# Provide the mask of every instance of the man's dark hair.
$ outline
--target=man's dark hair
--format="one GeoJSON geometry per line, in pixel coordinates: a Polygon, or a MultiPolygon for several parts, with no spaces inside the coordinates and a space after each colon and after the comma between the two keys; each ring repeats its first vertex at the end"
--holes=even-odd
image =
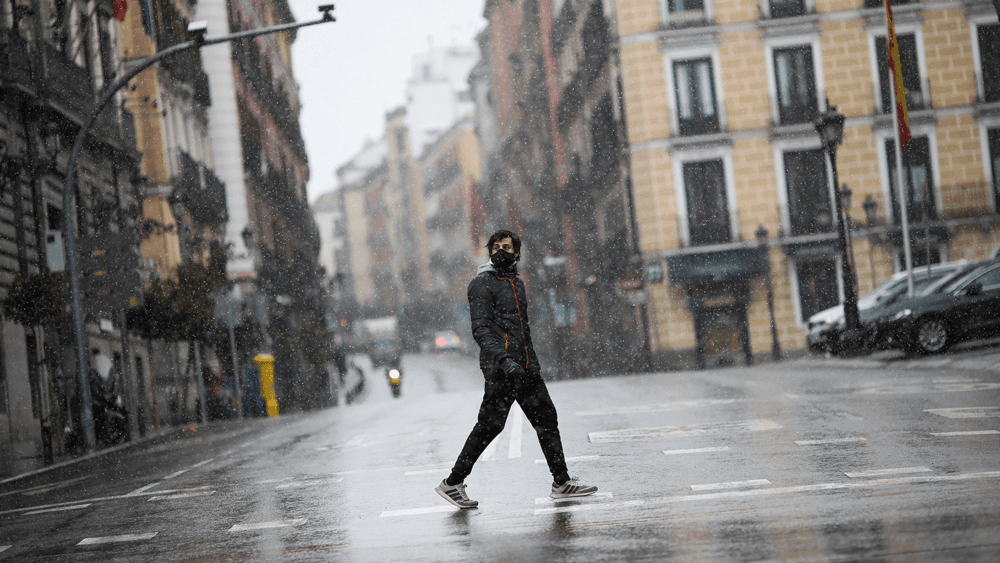
{"type": "Polygon", "coordinates": [[[492,234],[486,246],[488,253],[492,251],[493,244],[497,241],[507,238],[511,238],[515,254],[520,254],[521,240],[516,234],[509,230],[501,229],[492,234]]]}

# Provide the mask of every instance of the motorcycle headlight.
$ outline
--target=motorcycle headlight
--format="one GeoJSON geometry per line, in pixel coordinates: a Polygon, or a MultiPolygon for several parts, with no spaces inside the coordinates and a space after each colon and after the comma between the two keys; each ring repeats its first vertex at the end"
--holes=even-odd
{"type": "Polygon", "coordinates": [[[388,373],[390,379],[394,380],[398,380],[400,377],[400,373],[399,371],[395,369],[391,369],[388,373]]]}

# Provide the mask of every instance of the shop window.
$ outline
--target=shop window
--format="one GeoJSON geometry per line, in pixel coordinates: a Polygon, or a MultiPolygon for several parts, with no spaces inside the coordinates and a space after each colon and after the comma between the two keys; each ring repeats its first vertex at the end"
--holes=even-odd
{"type": "MultiPolygon", "coordinates": [[[[929,107],[929,103],[922,89],[922,83],[918,64],[916,36],[912,33],[897,35],[904,87],[906,91],[906,102],[909,110],[920,109],[929,107]]],[[[875,39],[875,46],[879,77],[879,91],[882,113],[891,113],[893,104],[893,85],[887,61],[887,38],[883,36],[875,39]]]]}
{"type": "Polygon", "coordinates": [[[680,135],[693,135],[714,133],[719,131],[719,124],[711,60],[706,58],[694,60],[674,62],[674,77],[680,135]]]}
{"type": "Polygon", "coordinates": [[[774,50],[773,55],[780,124],[802,123],[811,121],[817,116],[817,101],[812,52],[811,46],[806,45],[774,50]]]}
{"type": "Polygon", "coordinates": [[[708,161],[684,163],[683,167],[688,219],[689,241],[692,246],[731,242],[731,233],[723,164],[721,160],[708,161]]]}
{"type": "Polygon", "coordinates": [[[821,258],[813,260],[799,262],[795,265],[799,298],[801,318],[803,322],[816,313],[839,304],[838,271],[835,258],[821,258]]]}
{"type": "Polygon", "coordinates": [[[824,152],[820,149],[805,151],[792,151],[784,153],[784,160],[790,228],[792,236],[797,236],[828,232],[833,231],[832,206],[830,201],[828,180],[824,152]]]}

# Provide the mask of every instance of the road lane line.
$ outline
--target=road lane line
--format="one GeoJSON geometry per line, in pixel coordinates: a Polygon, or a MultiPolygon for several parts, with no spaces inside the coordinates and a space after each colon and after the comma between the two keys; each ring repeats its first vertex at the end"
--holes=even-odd
{"type": "Polygon", "coordinates": [[[646,502],[642,500],[635,500],[633,501],[603,503],[597,503],[536,509],[533,514],[537,515],[574,512],[600,509],[617,508],[642,505],[646,502]]]}
{"type": "Polygon", "coordinates": [[[60,488],[64,488],[82,480],[90,478],[88,476],[80,477],[54,483],[49,483],[17,490],[0,493],[0,498],[7,496],[18,494],[24,494],[30,496],[41,494],[60,488]]]}
{"type": "Polygon", "coordinates": [[[744,488],[771,485],[770,481],[766,479],[757,479],[755,480],[749,480],[733,482],[727,482],[707,484],[700,484],[690,485],[690,488],[695,491],[701,491],[725,489],[744,488]]]}
{"type": "Polygon", "coordinates": [[[730,451],[730,447],[726,446],[720,447],[709,447],[690,449],[663,450],[664,455],[675,455],[697,453],[717,452],[726,451],[730,451]]]}
{"type": "Polygon", "coordinates": [[[948,418],[987,418],[1000,417],[1000,407],[992,406],[986,406],[982,407],[954,408],[927,409],[923,412],[934,414],[948,418]]]}
{"type": "Polygon", "coordinates": [[[135,496],[139,495],[144,492],[157,486],[161,483],[159,482],[155,482],[139,488],[131,492],[126,494],[125,496],[135,496]]]}
{"type": "Polygon", "coordinates": [[[300,526],[306,522],[307,518],[298,518],[300,519],[283,520],[277,521],[243,524],[237,524],[230,528],[229,532],[253,531],[258,530],[300,526]]]}
{"type": "Polygon", "coordinates": [[[211,458],[195,464],[191,466],[191,469],[197,468],[207,464],[215,460],[213,459],[215,458],[211,458]]]}
{"type": "Polygon", "coordinates": [[[852,478],[865,477],[871,477],[898,474],[929,472],[933,471],[929,468],[925,467],[907,467],[905,468],[896,468],[875,470],[871,470],[856,472],[845,472],[845,475],[852,478]]]}
{"type": "Polygon", "coordinates": [[[152,533],[123,535],[102,537],[86,538],[80,541],[76,546],[128,542],[149,540],[156,536],[158,532],[150,532],[152,533]]]}
{"type": "Polygon", "coordinates": [[[217,492],[213,490],[211,491],[203,491],[173,494],[169,495],[158,495],[149,497],[148,502],[152,502],[164,500],[170,500],[196,497],[213,495],[217,492]]]}
{"type": "MultiPolygon", "coordinates": [[[[597,455],[592,455],[590,456],[583,456],[569,457],[565,458],[565,462],[591,461],[596,460],[601,457],[597,455]]],[[[548,462],[544,459],[534,459],[534,464],[542,465],[548,462]]]]}
{"type": "Polygon", "coordinates": [[[598,416],[624,414],[636,414],[676,410],[680,410],[686,408],[692,408],[709,405],[725,405],[745,400],[743,399],[703,399],[697,400],[679,401],[653,405],[641,405],[637,406],[580,411],[573,413],[577,416],[598,416]]]}
{"type": "Polygon", "coordinates": [[[451,506],[437,506],[433,507],[419,508],[410,509],[383,511],[379,516],[383,518],[388,517],[393,517],[417,515],[435,513],[452,512],[462,510],[457,507],[451,506]]]}
{"type": "Polygon", "coordinates": [[[837,415],[852,421],[862,421],[863,419],[862,417],[854,415],[850,413],[844,412],[835,413],[837,414],[837,415]]]}
{"type": "Polygon", "coordinates": [[[754,432],[780,429],[781,425],[766,419],[723,423],[712,423],[677,426],[625,429],[601,432],[589,432],[589,438],[592,443],[609,443],[697,436],[730,432],[754,432]]]}
{"type": "Polygon", "coordinates": [[[553,504],[585,500],[602,498],[607,499],[614,498],[611,492],[598,492],[588,496],[568,498],[556,499],[549,497],[541,497],[535,499],[535,505],[544,504],[553,504]]]}
{"type": "Polygon", "coordinates": [[[73,510],[85,508],[91,506],[90,502],[85,504],[81,504],[69,506],[36,510],[31,511],[23,513],[25,516],[30,515],[63,511],[73,510]]]}
{"type": "Polygon", "coordinates": [[[898,385],[894,386],[867,388],[854,393],[863,395],[872,394],[910,394],[943,393],[973,392],[1000,389],[1000,383],[970,382],[968,383],[942,383],[898,385]]]}
{"type": "Polygon", "coordinates": [[[1000,434],[1000,431],[994,430],[979,430],[977,431],[959,431],[951,432],[929,433],[933,436],[945,437],[958,436],[990,435],[1000,434]]]}
{"type": "Polygon", "coordinates": [[[343,482],[343,477],[332,477],[330,478],[319,478],[282,484],[277,486],[275,490],[295,489],[304,488],[312,486],[343,482]]]}
{"type": "Polygon", "coordinates": [[[199,487],[180,489],[173,489],[150,492],[149,491],[133,495],[120,495],[90,498],[58,503],[53,503],[45,505],[18,508],[0,511],[0,515],[25,512],[27,511],[73,505],[84,503],[90,503],[133,498],[137,496],[161,495],[181,492],[202,490],[210,488],[210,486],[199,486],[199,487]]]}
{"type": "Polygon", "coordinates": [[[179,476],[189,471],[190,471],[191,468],[187,468],[175,472],[169,475],[164,477],[163,480],[169,480],[179,476]]]}
{"type": "Polygon", "coordinates": [[[4,546],[0,546],[0,552],[6,551],[7,550],[13,546],[9,545],[6,545],[4,546]]]}
{"type": "Polygon", "coordinates": [[[515,403],[511,407],[510,415],[512,422],[511,437],[508,452],[508,458],[513,459],[520,458],[522,454],[522,440],[524,415],[519,405],[515,403]]]}
{"type": "Polygon", "coordinates": [[[851,437],[810,440],[799,440],[795,441],[795,444],[804,446],[813,445],[821,445],[847,443],[854,443],[867,442],[866,438],[858,436],[851,437]]]}

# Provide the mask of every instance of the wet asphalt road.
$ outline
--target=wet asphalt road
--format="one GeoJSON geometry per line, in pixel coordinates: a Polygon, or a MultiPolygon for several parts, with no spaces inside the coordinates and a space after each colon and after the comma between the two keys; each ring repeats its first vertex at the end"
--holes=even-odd
{"type": "Polygon", "coordinates": [[[989,349],[903,361],[805,359],[760,367],[551,382],[571,473],[601,488],[598,496],[556,503],[547,498],[550,480],[531,427],[518,411],[467,480],[469,496],[480,501],[478,510],[456,511],[432,491],[449,469],[475,419],[483,383],[474,359],[454,354],[405,357],[402,398],[393,399],[383,375],[369,371],[365,390],[352,405],[274,419],[213,424],[0,485],[0,561],[931,561],[999,561],[1000,550],[1000,351],[989,349]]]}

